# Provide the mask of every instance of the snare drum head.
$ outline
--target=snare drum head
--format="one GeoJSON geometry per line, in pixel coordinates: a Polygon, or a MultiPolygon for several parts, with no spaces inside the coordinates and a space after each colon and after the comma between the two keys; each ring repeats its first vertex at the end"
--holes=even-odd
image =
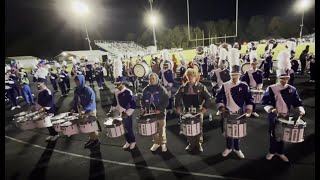
{"type": "Polygon", "coordinates": [[[146,76],[150,69],[149,66],[144,63],[138,63],[140,64],[136,64],[133,68],[133,71],[134,75],[141,78],[142,77],[146,76]]]}
{"type": "Polygon", "coordinates": [[[24,111],[19,113],[15,115],[13,116],[16,117],[24,116],[30,113],[29,111],[24,111]]]}
{"type": "Polygon", "coordinates": [[[243,73],[244,73],[250,69],[251,68],[251,64],[250,63],[246,63],[242,65],[241,69],[243,73]]]}
{"type": "Polygon", "coordinates": [[[66,127],[71,126],[73,123],[69,121],[67,121],[63,123],[59,126],[66,127]]]}
{"type": "Polygon", "coordinates": [[[253,93],[255,93],[259,94],[260,92],[260,94],[266,92],[263,90],[251,89],[249,90],[253,93]]]}

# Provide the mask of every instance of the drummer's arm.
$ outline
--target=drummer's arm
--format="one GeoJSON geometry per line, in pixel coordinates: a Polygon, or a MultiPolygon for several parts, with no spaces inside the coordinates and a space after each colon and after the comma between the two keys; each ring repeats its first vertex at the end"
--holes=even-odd
{"type": "Polygon", "coordinates": [[[148,86],[146,86],[143,90],[142,95],[140,99],[140,105],[141,109],[144,109],[146,106],[146,102],[145,104],[146,96],[145,98],[146,94],[147,90],[146,90],[148,86]]]}
{"type": "Polygon", "coordinates": [[[85,113],[89,113],[93,111],[93,108],[96,102],[95,101],[95,95],[92,89],[90,89],[89,92],[90,101],[88,105],[84,107],[83,106],[83,110],[85,113]]]}
{"type": "Polygon", "coordinates": [[[264,107],[265,111],[268,113],[275,112],[275,101],[274,94],[270,87],[268,87],[265,92],[262,98],[261,103],[264,107]]]}
{"type": "Polygon", "coordinates": [[[129,103],[130,107],[124,112],[129,116],[131,116],[134,111],[134,110],[136,107],[136,101],[134,99],[133,95],[130,93],[128,97],[129,101],[129,103]]]}
{"type": "Polygon", "coordinates": [[[245,98],[246,109],[246,113],[252,113],[254,103],[253,100],[254,100],[252,96],[251,92],[249,88],[249,86],[247,86],[247,90],[246,91],[244,99],[245,98]]]}
{"type": "Polygon", "coordinates": [[[205,101],[204,102],[202,105],[202,107],[208,109],[210,106],[213,99],[213,98],[210,93],[207,89],[206,86],[203,86],[203,97],[205,101]]]}
{"type": "Polygon", "coordinates": [[[246,73],[242,75],[240,79],[242,82],[249,86],[250,82],[249,84],[250,78],[249,80],[248,72],[244,72],[246,73]]]}
{"type": "Polygon", "coordinates": [[[219,89],[217,94],[216,97],[215,101],[217,109],[220,110],[224,108],[225,107],[226,99],[224,87],[224,85],[221,85],[223,86],[219,89]]]}
{"type": "Polygon", "coordinates": [[[180,86],[174,97],[174,105],[176,109],[180,108],[182,103],[182,94],[181,90],[185,87],[181,86],[180,86]]]}
{"type": "Polygon", "coordinates": [[[160,86],[160,90],[161,88],[160,92],[159,90],[160,94],[159,104],[156,108],[156,110],[162,111],[161,112],[165,110],[169,103],[169,98],[167,90],[162,86],[160,86]]]}
{"type": "Polygon", "coordinates": [[[293,94],[293,104],[292,104],[294,108],[297,108],[301,116],[305,114],[305,110],[303,106],[302,101],[299,96],[296,90],[295,91],[293,94]]]}

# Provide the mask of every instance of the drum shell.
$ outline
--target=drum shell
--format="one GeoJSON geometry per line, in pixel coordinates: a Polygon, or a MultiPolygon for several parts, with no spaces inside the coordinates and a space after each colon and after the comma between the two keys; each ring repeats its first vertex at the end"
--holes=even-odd
{"type": "Polygon", "coordinates": [[[42,128],[51,127],[52,125],[51,120],[51,116],[45,116],[47,117],[43,117],[36,120],[34,120],[34,122],[37,128],[42,128]]]}
{"type": "Polygon", "coordinates": [[[124,127],[122,122],[117,120],[112,119],[112,120],[110,119],[106,121],[105,121],[104,125],[106,129],[106,135],[110,138],[116,138],[122,136],[122,135],[126,133],[125,132],[124,127]],[[108,121],[112,121],[112,124],[111,125],[107,125],[106,122],[108,121]]]}
{"type": "Polygon", "coordinates": [[[61,126],[59,126],[65,122],[68,122],[65,120],[56,120],[58,121],[53,121],[52,124],[56,132],[61,132],[62,130],[61,131],[61,126]],[[62,122],[57,122],[60,121],[62,122]]]}
{"type": "Polygon", "coordinates": [[[237,139],[245,137],[247,134],[247,125],[246,120],[245,118],[237,119],[241,114],[236,114],[230,115],[229,113],[224,119],[224,131],[226,136],[235,139],[237,139]]]}
{"type": "Polygon", "coordinates": [[[293,121],[291,124],[287,123],[277,120],[276,122],[275,129],[275,136],[277,141],[279,141],[281,140],[285,142],[292,143],[300,143],[304,141],[304,128],[307,126],[304,124],[293,124],[293,121]]]}
{"type": "Polygon", "coordinates": [[[25,117],[25,119],[21,120],[16,122],[16,124],[21,130],[25,130],[32,129],[36,128],[36,124],[31,120],[33,119],[25,117]]]}
{"type": "Polygon", "coordinates": [[[148,76],[151,72],[151,68],[145,63],[140,63],[136,64],[133,68],[133,71],[134,75],[140,78],[148,76]]]}
{"type": "Polygon", "coordinates": [[[251,90],[252,96],[254,99],[254,103],[256,104],[260,104],[264,93],[266,91],[262,90],[255,90],[253,89],[251,90]]]}
{"type": "Polygon", "coordinates": [[[68,136],[69,137],[72,135],[77,134],[79,133],[79,129],[76,123],[72,123],[71,125],[67,126],[66,126],[62,124],[60,126],[61,130],[63,134],[68,136]]]}
{"type": "Polygon", "coordinates": [[[197,135],[200,134],[201,130],[201,125],[200,120],[195,117],[190,117],[192,118],[183,118],[181,119],[180,128],[182,132],[185,136],[190,136],[192,137],[197,135]]]}
{"type": "Polygon", "coordinates": [[[157,122],[154,118],[150,119],[152,118],[142,118],[144,119],[139,119],[138,122],[138,131],[141,136],[151,136],[157,133],[157,122]]]}
{"type": "Polygon", "coordinates": [[[244,63],[241,67],[241,69],[242,73],[244,73],[251,68],[251,64],[248,62],[244,63]]]}

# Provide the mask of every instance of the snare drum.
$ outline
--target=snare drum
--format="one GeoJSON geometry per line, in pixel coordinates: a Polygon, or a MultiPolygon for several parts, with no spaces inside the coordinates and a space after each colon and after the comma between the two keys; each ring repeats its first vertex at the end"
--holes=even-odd
{"type": "Polygon", "coordinates": [[[106,119],[106,122],[105,120],[104,125],[106,129],[106,135],[110,138],[114,138],[122,136],[122,135],[126,133],[125,132],[124,127],[122,122],[122,118],[118,117],[120,118],[110,118],[106,119]]]}
{"type": "Polygon", "coordinates": [[[289,121],[285,119],[281,118],[279,118],[277,119],[278,123],[276,123],[276,131],[275,135],[277,139],[280,139],[286,142],[293,143],[300,143],[304,141],[304,129],[306,126],[306,122],[300,119],[294,125],[294,121],[291,121],[292,117],[289,117],[289,121]]]}
{"type": "Polygon", "coordinates": [[[27,116],[25,115],[32,113],[29,111],[25,111],[21,112],[17,114],[14,115],[14,117],[18,117],[27,116]]]}
{"type": "Polygon", "coordinates": [[[247,126],[246,119],[244,118],[245,116],[239,119],[236,119],[242,114],[227,114],[225,118],[224,119],[224,131],[227,137],[234,138],[234,139],[238,139],[246,136],[247,134],[247,126]]]}
{"type": "Polygon", "coordinates": [[[73,123],[69,121],[67,121],[61,124],[60,125],[61,130],[63,133],[63,134],[68,136],[69,138],[72,135],[77,134],[79,133],[79,129],[76,123],[73,123]]]}
{"type": "Polygon", "coordinates": [[[61,119],[59,120],[53,121],[52,124],[56,132],[61,132],[62,131],[61,128],[61,124],[65,123],[67,121],[63,119],[61,119]]]}
{"type": "Polygon", "coordinates": [[[34,122],[33,120],[32,122],[32,118],[25,117],[17,121],[16,125],[19,127],[20,127],[21,130],[33,129],[37,127],[36,126],[34,122]]]}
{"type": "Polygon", "coordinates": [[[97,122],[97,118],[94,116],[85,115],[81,115],[80,117],[79,115],[79,129],[81,133],[89,133],[94,132],[99,130],[97,122]]]}
{"type": "Polygon", "coordinates": [[[262,90],[252,89],[251,88],[252,96],[254,99],[254,103],[256,104],[260,104],[264,93],[266,91],[262,90]]]}
{"type": "Polygon", "coordinates": [[[145,136],[151,136],[157,133],[157,121],[154,117],[157,115],[153,114],[151,115],[144,115],[140,116],[137,118],[138,122],[138,131],[140,135],[145,136]]]}
{"type": "Polygon", "coordinates": [[[181,117],[181,119],[180,128],[182,132],[185,136],[192,136],[192,137],[197,135],[200,134],[201,130],[201,127],[200,120],[193,116],[194,115],[188,114],[186,114],[181,117]]]}
{"type": "Polygon", "coordinates": [[[133,71],[134,75],[140,78],[148,76],[151,72],[151,68],[145,63],[140,63],[136,64],[133,68],[133,71]]]}
{"type": "Polygon", "coordinates": [[[51,117],[50,115],[46,113],[42,113],[33,117],[33,120],[37,128],[43,128],[50,127],[52,126],[51,119],[52,115],[51,117]]]}
{"type": "Polygon", "coordinates": [[[52,117],[51,120],[53,120],[53,121],[62,119],[68,115],[70,113],[68,112],[64,113],[61,113],[57,115],[52,117]]]}

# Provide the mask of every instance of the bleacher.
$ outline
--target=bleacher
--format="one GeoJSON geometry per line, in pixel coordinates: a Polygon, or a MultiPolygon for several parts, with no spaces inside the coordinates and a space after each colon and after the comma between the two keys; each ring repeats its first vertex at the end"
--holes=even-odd
{"type": "Polygon", "coordinates": [[[110,41],[98,40],[94,40],[95,45],[105,50],[111,54],[113,56],[123,55],[124,56],[128,58],[129,57],[137,57],[138,55],[142,56],[149,55],[150,53],[147,49],[140,45],[135,43],[132,41],[110,41]]]}

